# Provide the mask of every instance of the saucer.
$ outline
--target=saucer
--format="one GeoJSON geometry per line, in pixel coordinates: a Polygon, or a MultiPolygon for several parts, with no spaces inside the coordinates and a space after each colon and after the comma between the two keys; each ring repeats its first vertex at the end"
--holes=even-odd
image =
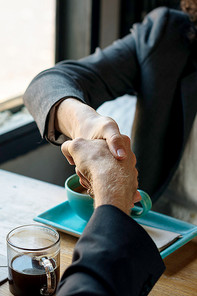
{"type": "Polygon", "coordinates": [[[57,229],[61,231],[72,235],[78,237],[81,235],[87,223],[88,222],[82,219],[77,215],[74,212],[71,208],[68,202],[69,201],[66,201],[46,211],[34,218],[34,222],[35,221],[52,226],[57,229]]]}
{"type": "MultiPolygon", "coordinates": [[[[149,211],[146,215],[140,218],[133,218],[142,226],[146,226],[163,230],[174,232],[180,235],[180,238],[175,242],[170,245],[164,250],[160,252],[161,257],[164,258],[185,244],[197,235],[197,226],[183,221],[169,216],[152,211],[149,211]]],[[[33,219],[35,221],[49,225],[62,232],[70,234],[79,238],[87,224],[87,222],[79,217],[71,208],[67,200],[66,201],[42,213],[33,219]]]]}

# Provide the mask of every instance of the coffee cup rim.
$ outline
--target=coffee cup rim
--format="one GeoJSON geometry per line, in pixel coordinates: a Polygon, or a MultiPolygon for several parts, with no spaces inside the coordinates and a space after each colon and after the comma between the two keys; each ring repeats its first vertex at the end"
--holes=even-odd
{"type": "Polygon", "coordinates": [[[60,242],[60,234],[54,229],[50,227],[42,225],[32,224],[23,224],[25,225],[21,225],[17,227],[16,227],[9,231],[6,237],[6,241],[9,246],[20,250],[24,250],[28,251],[37,252],[50,249],[52,248],[60,242]],[[21,247],[16,245],[9,240],[11,237],[10,235],[13,233],[14,236],[14,232],[19,229],[25,228],[26,227],[36,227],[48,229],[54,233],[57,237],[56,241],[49,245],[44,247],[38,248],[31,248],[21,247]]]}
{"type": "Polygon", "coordinates": [[[92,200],[92,197],[88,194],[78,192],[73,189],[70,188],[68,184],[69,183],[71,179],[75,178],[79,178],[80,177],[76,174],[74,174],[72,175],[66,179],[65,184],[65,188],[72,193],[73,193],[78,196],[83,197],[81,196],[85,197],[84,196],[92,200]]]}

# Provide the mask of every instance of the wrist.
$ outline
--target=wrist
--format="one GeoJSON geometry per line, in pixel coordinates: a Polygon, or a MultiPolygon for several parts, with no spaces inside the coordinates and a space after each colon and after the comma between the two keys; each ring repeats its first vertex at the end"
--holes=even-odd
{"type": "Polygon", "coordinates": [[[93,125],[93,120],[98,117],[100,116],[94,109],[82,102],[77,99],[73,98],[68,98],[64,100],[63,100],[57,108],[55,125],[56,130],[64,134],[70,138],[73,139],[80,137],[85,138],[92,138],[90,137],[92,136],[88,137],[89,133],[91,133],[91,128],[93,125]]]}
{"type": "Polygon", "coordinates": [[[73,98],[66,98],[61,102],[57,108],[56,112],[55,121],[55,128],[56,130],[72,139],[74,139],[75,129],[76,131],[78,123],[77,112],[78,108],[79,110],[79,105],[82,105],[83,103],[73,98]]]}
{"type": "Polygon", "coordinates": [[[97,178],[92,181],[92,187],[94,195],[94,204],[95,208],[96,208],[102,205],[110,205],[114,206],[122,211],[128,215],[130,214],[131,205],[129,201],[131,200],[128,197],[129,192],[127,192],[126,188],[123,184],[123,186],[118,185],[117,184],[116,180],[111,177],[113,175],[113,171],[109,172],[110,171],[98,175],[97,178]],[[107,177],[105,176],[110,176],[110,180],[109,181],[107,177]]]}
{"type": "Polygon", "coordinates": [[[126,203],[124,204],[121,200],[120,202],[120,198],[114,198],[110,196],[107,195],[103,196],[99,196],[95,194],[94,200],[95,199],[94,203],[94,207],[97,208],[100,206],[105,205],[109,205],[113,206],[117,208],[123,212],[128,215],[130,214],[131,207],[126,203]]]}

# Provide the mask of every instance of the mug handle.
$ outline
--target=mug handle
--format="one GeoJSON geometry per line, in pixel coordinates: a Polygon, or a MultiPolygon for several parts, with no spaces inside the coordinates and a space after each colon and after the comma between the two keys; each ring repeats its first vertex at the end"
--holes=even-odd
{"type": "Polygon", "coordinates": [[[42,257],[40,260],[40,265],[44,267],[46,273],[47,279],[47,287],[44,287],[40,289],[40,294],[45,296],[49,296],[54,294],[56,287],[56,275],[54,269],[54,268],[50,260],[46,257],[42,257]]]}
{"type": "Polygon", "coordinates": [[[152,206],[152,202],[150,197],[146,192],[142,190],[138,190],[142,198],[140,202],[142,206],[143,207],[134,206],[131,210],[131,217],[134,218],[138,218],[143,216],[150,210],[152,206]]]}

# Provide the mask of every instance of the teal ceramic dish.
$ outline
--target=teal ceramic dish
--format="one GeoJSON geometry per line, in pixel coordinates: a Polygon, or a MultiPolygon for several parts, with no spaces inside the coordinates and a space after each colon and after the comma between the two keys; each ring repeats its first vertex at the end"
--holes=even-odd
{"type": "MultiPolygon", "coordinates": [[[[67,179],[65,183],[65,187],[67,192],[67,196],[70,206],[75,213],[81,218],[87,221],[89,220],[94,210],[94,202],[93,198],[89,195],[87,194],[83,194],[75,191],[75,189],[79,187],[80,185],[79,178],[77,174],[74,174],[67,179]]],[[[141,207],[137,206],[133,207],[131,211],[131,216],[132,218],[136,218],[141,217],[147,214],[147,212],[151,209],[152,205],[152,203],[151,199],[147,193],[142,190],[137,190],[139,191],[142,198],[141,202],[140,200],[141,207]]]]}

